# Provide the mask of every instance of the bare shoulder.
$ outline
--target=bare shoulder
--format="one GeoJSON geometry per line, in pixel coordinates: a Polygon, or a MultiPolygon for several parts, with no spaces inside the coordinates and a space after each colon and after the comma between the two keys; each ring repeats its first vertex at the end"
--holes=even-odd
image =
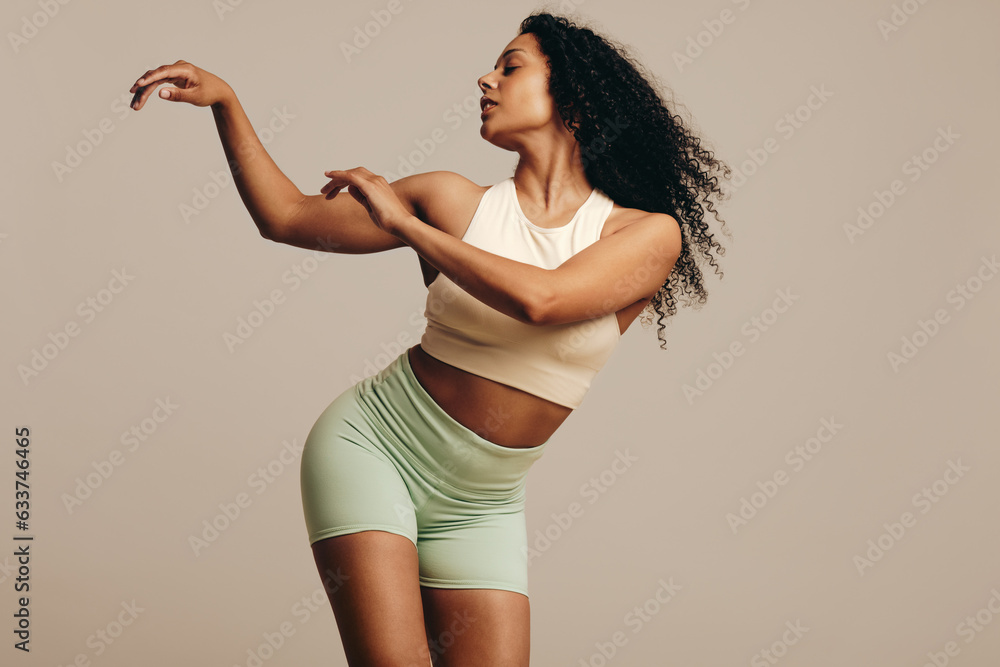
{"type": "MultiPolygon", "coordinates": [[[[404,204],[409,206],[412,213],[427,224],[458,238],[463,237],[483,195],[489,186],[481,186],[459,174],[449,171],[433,171],[413,175],[396,180],[392,184],[394,190],[404,204]]],[[[423,257],[418,255],[424,285],[429,287],[439,273],[438,269],[429,264],[423,257]]]]}
{"type": "Polygon", "coordinates": [[[670,236],[679,242],[681,238],[680,225],[674,217],[668,214],[659,212],[651,212],[633,208],[621,207],[616,203],[602,230],[601,239],[606,238],[610,235],[617,233],[633,225],[638,224],[643,227],[663,227],[670,236]]]}
{"type": "Polygon", "coordinates": [[[404,203],[409,202],[415,215],[424,222],[438,229],[457,236],[464,234],[462,227],[468,223],[474,213],[480,199],[489,186],[481,186],[458,173],[444,170],[440,170],[411,175],[392,182],[393,189],[404,203]]]}

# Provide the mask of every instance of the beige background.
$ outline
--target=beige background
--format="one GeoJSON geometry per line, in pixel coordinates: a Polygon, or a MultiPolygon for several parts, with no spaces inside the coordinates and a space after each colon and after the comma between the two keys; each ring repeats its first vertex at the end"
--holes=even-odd
{"type": "MultiPolygon", "coordinates": [[[[878,26],[893,19],[893,2],[586,2],[560,4],[624,44],[674,92],[709,145],[747,178],[720,210],[733,231],[720,280],[707,268],[708,305],[674,317],[663,352],[652,329],[633,324],[581,407],[559,430],[529,480],[529,537],[540,549],[531,566],[533,665],[764,665],[772,648],[780,665],[920,666],[935,659],[963,667],[1000,665],[1000,493],[996,429],[999,280],[986,263],[1000,248],[996,178],[1000,5],[982,0],[894,4],[906,23],[885,37],[878,26]],[[852,243],[845,230],[898,179],[903,193],[852,243]],[[785,455],[819,435],[828,441],[804,465],[785,455]],[[916,355],[894,370],[888,355],[902,352],[904,337],[921,344],[916,355]],[[703,52],[682,68],[674,61],[701,33],[703,52]],[[760,505],[746,524],[730,527],[743,499],[760,505]],[[712,385],[689,401],[683,391],[711,371],[712,385]],[[728,8],[733,19],[714,37],[705,26],[728,8]],[[711,366],[736,342],[744,349],[727,368],[711,366]],[[781,289],[798,298],[780,314],[770,310],[781,289]],[[917,332],[940,309],[946,319],[930,337],[917,332]],[[681,588],[663,605],[654,596],[670,579],[681,588]],[[857,564],[879,542],[887,549],[870,567],[857,564]],[[803,122],[790,134],[781,119],[798,111],[803,122]],[[907,161],[926,152],[927,170],[914,172],[907,161]],[[616,455],[627,453],[637,462],[615,472],[616,455]],[[821,428],[824,418],[841,425],[831,440],[821,428]],[[808,109],[812,88],[832,95],[808,109]],[[776,475],[786,483],[755,496],[776,475]],[[580,507],[566,529],[557,519],[580,507]],[[749,159],[772,148],[760,168],[749,159]],[[953,298],[967,284],[971,300],[953,298]]],[[[452,169],[485,186],[511,175],[515,157],[480,139],[476,79],[488,70],[535,3],[410,2],[348,63],[341,49],[387,2],[50,2],[5,2],[3,216],[0,226],[3,361],[2,552],[3,665],[69,665],[81,654],[95,666],[249,665],[255,652],[269,665],[346,665],[308,546],[299,497],[297,445],[333,397],[420,339],[425,294],[416,257],[409,247],[370,256],[323,255],[262,240],[231,184],[214,188],[213,175],[228,170],[210,111],[153,99],[140,114],[127,109],[130,85],[144,70],[184,58],[230,82],[259,132],[272,125],[266,150],[303,192],[319,192],[324,170],[360,166],[389,176],[438,127],[446,138],[416,169],[452,169]],[[15,426],[31,427],[31,653],[13,650],[15,426]],[[276,288],[286,299],[246,342],[229,351],[223,336],[276,288]],[[197,555],[189,542],[243,492],[252,502],[197,555]],[[74,322],[80,330],[27,382],[17,370],[74,322]],[[142,610],[110,645],[96,639],[133,602],[142,610]],[[71,509],[65,501],[89,475],[97,488],[71,509]],[[116,294],[106,291],[116,269],[134,277],[116,294]],[[92,320],[77,305],[111,295],[92,320]],[[288,634],[276,651],[259,650],[284,625],[288,634]],[[59,172],[70,146],[84,155],[68,172],[59,172]],[[312,274],[297,286],[282,277],[296,266],[312,274]],[[133,446],[122,435],[145,422],[144,440],[133,446]],[[117,449],[120,457],[107,480],[97,473],[117,449]],[[157,399],[178,406],[158,424],[157,399]],[[466,102],[472,111],[460,123],[449,110],[466,102]],[[320,604],[307,614],[302,600],[315,594],[320,604]],[[203,206],[185,221],[183,206],[203,206]],[[256,475],[271,465],[270,483],[256,475]]]]}

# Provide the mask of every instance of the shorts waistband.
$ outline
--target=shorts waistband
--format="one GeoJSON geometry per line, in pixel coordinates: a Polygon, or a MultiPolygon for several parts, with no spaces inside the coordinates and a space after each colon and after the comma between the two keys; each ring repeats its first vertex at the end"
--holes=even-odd
{"type": "Polygon", "coordinates": [[[532,464],[543,455],[547,443],[521,448],[504,446],[490,441],[451,417],[430,395],[415,376],[408,357],[408,349],[381,370],[358,383],[356,389],[362,401],[392,434],[421,465],[454,484],[475,490],[504,492],[522,486],[532,464]]]}

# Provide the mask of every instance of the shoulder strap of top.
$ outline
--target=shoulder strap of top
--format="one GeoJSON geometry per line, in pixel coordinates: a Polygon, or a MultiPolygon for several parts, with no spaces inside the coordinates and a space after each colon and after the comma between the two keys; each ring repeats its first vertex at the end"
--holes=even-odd
{"type": "Polygon", "coordinates": [[[477,221],[484,216],[497,211],[499,207],[502,207],[502,203],[498,198],[502,200],[503,194],[503,187],[504,181],[500,181],[487,189],[481,196],[480,200],[472,218],[461,240],[476,246],[474,240],[476,233],[477,221]]]}
{"type": "Polygon", "coordinates": [[[609,197],[599,188],[597,188],[597,200],[591,212],[594,217],[594,223],[595,232],[593,237],[595,242],[600,239],[604,227],[614,207],[614,201],[609,197]]]}

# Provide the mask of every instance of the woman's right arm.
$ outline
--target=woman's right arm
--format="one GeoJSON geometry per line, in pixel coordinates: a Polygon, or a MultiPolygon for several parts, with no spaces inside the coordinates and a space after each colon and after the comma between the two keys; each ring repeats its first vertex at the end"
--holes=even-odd
{"type": "MultiPolygon", "coordinates": [[[[238,191],[262,236],[276,242],[308,249],[343,254],[361,254],[374,253],[405,246],[403,241],[374,224],[365,208],[345,191],[330,199],[323,194],[305,195],[283,174],[264,149],[234,92],[230,89],[212,108],[218,130],[238,191]]],[[[417,216],[416,202],[423,175],[414,175],[389,184],[411,215],[417,216]]]]}
{"type": "MultiPolygon", "coordinates": [[[[130,90],[136,94],[131,107],[139,111],[154,89],[162,83],[172,83],[177,87],[161,89],[160,96],[171,101],[186,102],[200,107],[211,106],[220,138],[236,187],[261,236],[274,241],[305,248],[338,253],[365,253],[378,252],[405,245],[399,238],[380,229],[373,223],[364,207],[345,192],[331,199],[321,195],[304,195],[280,170],[265,150],[232,88],[220,78],[183,60],[148,71],[130,90]]],[[[418,215],[415,203],[418,177],[414,176],[398,180],[391,185],[403,204],[412,215],[418,215]]]]}
{"type": "Polygon", "coordinates": [[[277,232],[284,227],[304,195],[276,165],[265,150],[232,88],[227,85],[219,100],[211,104],[212,111],[234,183],[251,217],[263,237],[276,240],[277,232]]]}

